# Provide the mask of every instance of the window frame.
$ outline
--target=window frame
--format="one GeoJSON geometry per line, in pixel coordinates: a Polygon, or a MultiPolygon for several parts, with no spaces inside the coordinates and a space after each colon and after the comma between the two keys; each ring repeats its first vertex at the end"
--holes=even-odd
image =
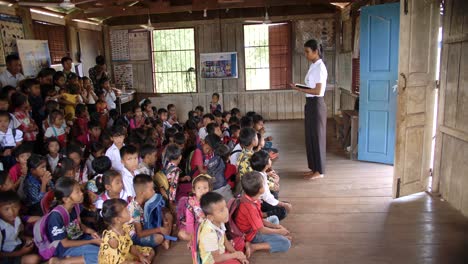
{"type": "MultiPolygon", "coordinates": [[[[152,90],[154,94],[174,95],[185,94],[192,94],[197,93],[199,92],[198,75],[197,73],[198,69],[197,64],[198,66],[198,58],[197,53],[198,55],[197,35],[197,31],[195,27],[167,27],[162,28],[157,28],[153,29],[150,33],[150,49],[151,47],[150,54],[151,58],[152,74],[153,88],[152,90]],[[194,71],[195,79],[195,91],[191,92],[169,93],[158,92],[157,89],[155,74],[158,72],[155,72],[155,67],[156,65],[154,59],[154,45],[153,32],[157,30],[176,30],[180,29],[193,29],[193,31],[194,51],[193,49],[195,60],[195,66],[194,64],[195,72],[194,71]]],[[[175,51],[183,51],[181,50],[172,50],[175,51]]]]}
{"type": "MultiPolygon", "coordinates": [[[[247,76],[246,72],[245,41],[245,31],[244,33],[245,26],[257,25],[261,25],[263,24],[255,23],[243,23],[242,26],[242,44],[244,60],[244,91],[249,93],[252,92],[256,92],[279,91],[283,91],[292,90],[291,88],[287,87],[279,89],[272,89],[271,86],[271,81],[269,89],[249,90],[247,88],[247,76]]],[[[292,21],[276,21],[270,24],[280,24],[285,23],[289,24],[290,28],[289,36],[290,40],[290,45],[289,50],[290,60],[291,66],[290,64],[291,69],[290,73],[288,77],[291,82],[293,81],[293,41],[294,40],[293,35],[293,26],[292,21]]],[[[271,75],[269,75],[270,80],[271,79],[271,75]]],[[[267,68],[270,69],[270,66],[267,68]]],[[[270,47],[269,44],[268,47],[270,47]]]]}
{"type": "MultiPolygon", "coordinates": [[[[50,49],[52,44],[49,38],[49,34],[47,31],[47,39],[43,39],[48,41],[48,46],[51,59],[51,65],[57,64],[61,64],[61,58],[68,56],[71,57],[70,53],[68,40],[67,36],[68,34],[68,30],[66,26],[65,25],[57,24],[41,20],[33,20],[32,23],[33,29],[34,39],[39,40],[44,40],[39,38],[41,36],[37,36],[38,32],[35,31],[38,30],[34,28],[36,24],[40,25],[42,27],[58,27],[63,28],[64,32],[64,38],[63,42],[64,50],[63,49],[64,55],[60,56],[60,60],[54,60],[54,56],[52,54],[52,50],[54,54],[54,55],[58,55],[55,53],[60,51],[50,49]]],[[[58,41],[61,42],[63,41],[58,41]]]]}

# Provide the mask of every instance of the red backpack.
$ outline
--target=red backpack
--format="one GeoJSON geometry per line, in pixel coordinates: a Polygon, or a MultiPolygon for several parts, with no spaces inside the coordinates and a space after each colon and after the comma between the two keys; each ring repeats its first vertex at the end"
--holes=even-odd
{"type": "Polygon", "coordinates": [[[243,253],[245,246],[245,233],[244,233],[240,230],[235,222],[235,217],[236,219],[238,209],[241,203],[246,201],[246,200],[243,196],[239,198],[234,198],[229,201],[228,204],[229,216],[229,220],[227,224],[226,225],[226,234],[228,239],[232,241],[234,248],[238,251],[242,251],[243,253]]]}

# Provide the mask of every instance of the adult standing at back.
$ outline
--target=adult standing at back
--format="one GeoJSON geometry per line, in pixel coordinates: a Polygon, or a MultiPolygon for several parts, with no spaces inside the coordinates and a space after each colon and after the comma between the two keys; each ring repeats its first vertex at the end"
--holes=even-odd
{"type": "Polygon", "coordinates": [[[100,55],[96,57],[96,65],[93,67],[89,69],[89,77],[91,80],[93,84],[95,91],[100,90],[101,80],[104,79],[109,79],[109,76],[107,72],[107,67],[105,61],[105,57],[101,55],[100,55]]]}
{"type": "Polygon", "coordinates": [[[6,57],[6,65],[7,69],[0,74],[0,84],[1,88],[8,85],[13,87],[17,87],[19,82],[25,78],[21,71],[22,70],[20,58],[16,55],[15,54],[11,54],[6,57]]]}
{"type": "Polygon", "coordinates": [[[61,59],[61,63],[63,68],[63,73],[65,76],[66,81],[68,81],[70,74],[72,74],[72,65],[73,67],[72,59],[69,57],[64,57],[61,59]]]}
{"type": "Polygon", "coordinates": [[[328,73],[325,65],[321,58],[323,50],[321,45],[315,38],[307,41],[304,45],[305,56],[311,64],[305,79],[305,86],[290,83],[290,87],[298,91],[305,93],[306,99],[306,104],[304,109],[305,117],[305,132],[306,148],[309,171],[305,173],[305,179],[310,180],[316,179],[324,177],[325,170],[326,148],[326,132],[327,108],[323,98],[325,93],[328,73]]]}

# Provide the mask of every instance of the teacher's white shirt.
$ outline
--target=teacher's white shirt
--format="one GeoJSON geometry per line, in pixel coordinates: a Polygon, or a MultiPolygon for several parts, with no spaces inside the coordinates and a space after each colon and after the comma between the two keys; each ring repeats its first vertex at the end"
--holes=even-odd
{"type": "Polygon", "coordinates": [[[317,83],[321,83],[322,87],[323,87],[322,91],[320,95],[316,95],[306,94],[306,97],[323,97],[325,93],[327,80],[328,73],[325,65],[322,60],[321,58],[314,63],[311,64],[309,68],[308,72],[305,78],[305,82],[306,86],[312,88],[310,89],[315,89],[317,83]]]}
{"type": "Polygon", "coordinates": [[[17,87],[19,82],[25,79],[24,75],[20,73],[16,74],[15,76],[11,74],[8,70],[4,70],[0,75],[0,81],[2,89],[5,86],[9,85],[16,88],[17,87]]]}

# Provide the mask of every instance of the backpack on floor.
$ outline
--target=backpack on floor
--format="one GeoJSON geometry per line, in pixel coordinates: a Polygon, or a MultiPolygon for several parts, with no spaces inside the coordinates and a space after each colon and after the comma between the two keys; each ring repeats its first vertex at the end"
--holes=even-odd
{"type": "MultiPolygon", "coordinates": [[[[54,212],[58,212],[61,216],[66,227],[70,222],[70,216],[67,210],[63,206],[59,205],[45,215],[34,224],[33,232],[33,236],[34,236],[33,240],[38,250],[39,255],[41,256],[43,260],[48,260],[53,257],[57,247],[60,242],[60,240],[50,241],[47,235],[47,223],[49,215],[54,212]]],[[[75,211],[79,217],[80,211],[79,205],[75,205],[75,211]]]]}
{"type": "Polygon", "coordinates": [[[237,251],[243,251],[243,250],[245,246],[245,233],[244,233],[240,230],[235,222],[235,220],[239,206],[240,206],[241,202],[245,200],[244,196],[239,198],[235,198],[231,199],[228,203],[229,216],[229,220],[226,224],[226,234],[228,239],[232,241],[233,245],[237,251]]]}
{"type": "Polygon", "coordinates": [[[190,198],[185,196],[180,198],[177,204],[176,211],[177,219],[177,227],[185,227],[186,225],[186,217],[185,213],[187,208],[189,206],[188,199],[190,198]]]}

